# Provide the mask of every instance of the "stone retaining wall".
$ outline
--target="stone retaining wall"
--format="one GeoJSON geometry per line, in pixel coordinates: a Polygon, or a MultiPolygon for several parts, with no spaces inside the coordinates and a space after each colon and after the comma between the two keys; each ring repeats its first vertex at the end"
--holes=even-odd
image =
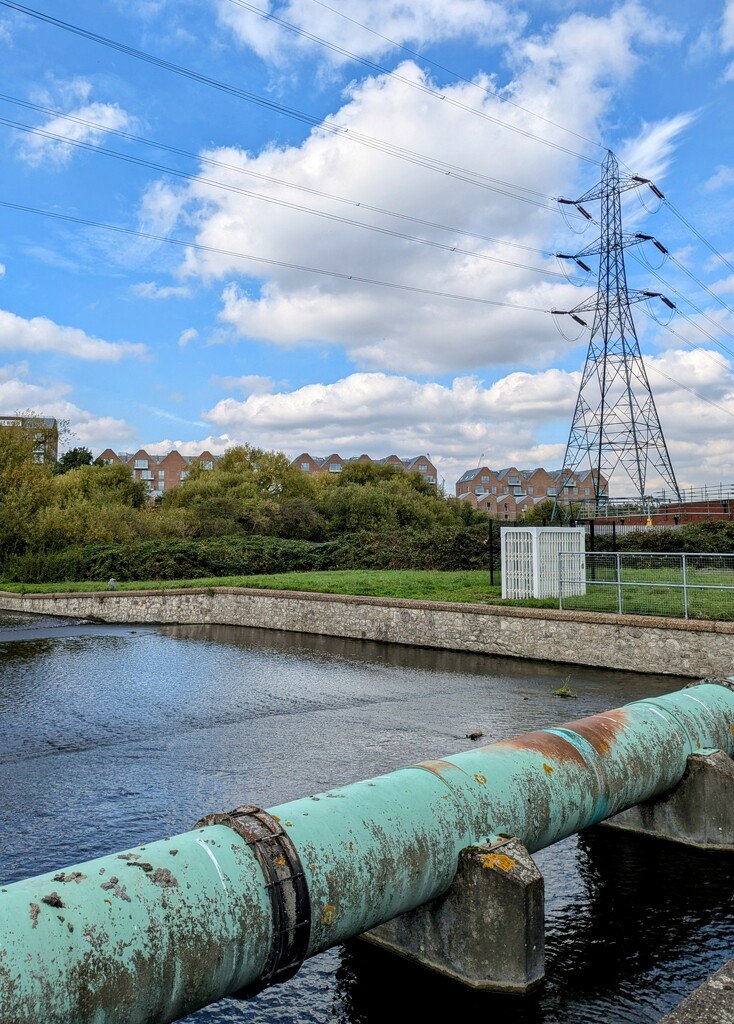
{"type": "Polygon", "coordinates": [[[702,678],[734,675],[734,623],[603,614],[484,605],[474,605],[233,588],[193,589],[21,595],[0,592],[0,609],[46,615],[84,618],[107,622],[165,624],[209,623],[259,627],[419,646],[502,655],[528,659],[702,678]]]}

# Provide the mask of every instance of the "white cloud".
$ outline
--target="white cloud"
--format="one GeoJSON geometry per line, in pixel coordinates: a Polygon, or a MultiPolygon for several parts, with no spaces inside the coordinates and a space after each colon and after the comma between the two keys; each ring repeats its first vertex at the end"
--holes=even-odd
{"type": "MultiPolygon", "coordinates": [[[[365,452],[375,458],[394,453],[402,457],[429,452],[452,494],[455,481],[466,469],[477,464],[482,452],[493,468],[507,466],[556,468],[562,461],[580,381],[580,373],[552,369],[536,373],[514,372],[488,385],[473,376],[456,377],[449,385],[416,382],[407,377],[376,373],[356,373],[330,384],[313,384],[291,391],[250,395],[242,402],[230,397],[219,402],[203,416],[236,443],[246,441],[285,451],[292,459],[304,450],[321,457],[335,451],[347,457],[365,452]]],[[[730,435],[734,426],[734,375],[722,354],[699,349],[693,351],[671,350],[645,359],[663,429],[679,484],[687,486],[730,479],[734,470],[734,452],[716,440],[730,435]]],[[[613,479],[612,493],[629,493],[630,482],[624,477],[613,479]]],[[[651,490],[663,484],[651,478],[648,483],[651,490]]]]}
{"type": "MultiPolygon", "coordinates": [[[[25,134],[18,145],[20,157],[31,166],[50,165],[58,167],[66,166],[73,157],[76,148],[47,136],[52,135],[65,137],[77,142],[93,145],[100,144],[109,130],[129,130],[135,125],[128,114],[115,103],[84,102],[65,111],[68,116],[50,116],[37,128],[46,134],[25,134]]],[[[64,105],[79,99],[86,101],[91,93],[91,83],[77,79],[66,83],[55,83],[55,93],[61,95],[64,105]]],[[[53,99],[45,94],[41,99],[47,103],[53,103],[53,99]]]]}
{"type": "Polygon", "coordinates": [[[271,377],[252,374],[238,377],[232,376],[214,376],[211,380],[212,384],[227,390],[238,391],[247,394],[253,394],[257,395],[270,394],[273,390],[275,383],[271,377]]]}
{"type": "Polygon", "coordinates": [[[727,0],[724,9],[721,26],[721,47],[723,52],[728,52],[734,49],[734,0],[727,0]]]}
{"type": "Polygon", "coordinates": [[[727,277],[716,282],[710,286],[710,290],[715,294],[722,295],[734,293],[734,274],[727,277]]]}
{"type": "Polygon", "coordinates": [[[714,191],[734,184],[734,168],[724,165],[719,165],[712,176],[705,182],[704,186],[707,191],[714,191]]]}
{"type": "Polygon", "coordinates": [[[128,445],[135,438],[135,430],[123,420],[110,416],[100,415],[79,407],[69,399],[71,385],[58,381],[45,382],[29,381],[30,368],[27,362],[21,362],[0,368],[0,410],[11,411],[31,409],[38,414],[68,421],[72,436],[68,446],[84,445],[98,452],[109,446],[118,447],[128,445]]]}
{"type": "Polygon", "coordinates": [[[537,441],[535,432],[547,422],[571,418],[579,376],[552,370],[535,375],[514,373],[488,387],[474,377],[457,377],[447,386],[436,383],[419,383],[406,377],[377,373],[357,373],[329,385],[311,384],[293,391],[264,394],[251,393],[245,400],[223,399],[203,416],[231,437],[284,450],[293,458],[305,450],[321,456],[337,451],[346,456],[367,453],[376,458],[393,454],[406,457],[429,452],[453,491],[453,481],[486,450],[502,464],[519,451],[529,458],[537,441]]]}
{"type": "Polygon", "coordinates": [[[110,362],[117,362],[126,357],[144,358],[147,353],[146,345],[124,342],[108,342],[90,335],[77,328],[59,325],[44,316],[25,319],[5,310],[0,310],[0,350],[34,353],[53,352],[73,358],[110,362]]]}
{"type": "Polygon", "coordinates": [[[512,40],[525,23],[524,14],[510,12],[507,6],[490,0],[424,0],[420,3],[408,4],[394,0],[341,0],[337,10],[301,0],[273,0],[265,6],[268,14],[299,29],[297,33],[224,0],[218,0],[218,12],[222,24],[231,29],[238,40],[251,48],[264,59],[279,63],[294,57],[316,57],[325,63],[337,66],[350,60],[349,54],[374,60],[404,44],[420,50],[433,42],[471,38],[484,45],[495,45],[512,40]],[[338,50],[325,48],[312,39],[307,38],[306,33],[329,41],[338,40],[338,50]]]}
{"type": "Polygon", "coordinates": [[[694,111],[673,116],[654,123],[644,122],[637,137],[626,142],[621,150],[620,159],[633,173],[650,179],[654,182],[661,182],[667,171],[679,137],[698,116],[698,112],[694,111]]]}
{"type": "Polygon", "coordinates": [[[180,439],[175,440],[169,439],[142,443],[137,447],[144,448],[150,455],[164,455],[175,449],[185,456],[195,456],[207,450],[215,455],[223,455],[227,448],[231,447],[236,443],[226,434],[216,436],[210,436],[197,439],[186,440],[180,439]]]}
{"type": "MultiPolygon", "coordinates": [[[[156,187],[157,204],[193,224],[199,244],[270,261],[245,260],[223,253],[189,250],[182,272],[206,281],[223,280],[221,321],[241,337],[267,341],[286,349],[298,346],[343,347],[357,368],[432,374],[467,371],[492,365],[540,366],[567,352],[546,310],[575,306],[580,297],[572,286],[549,275],[559,270],[554,259],[487,239],[510,239],[523,246],[552,252],[570,238],[552,196],[578,194],[594,184],[599,170],[592,162],[580,183],[576,158],[553,147],[558,142],[602,160],[603,151],[561,133],[553,123],[562,109],[567,127],[585,138],[598,138],[612,90],[632,74],[641,58],[634,48],[668,42],[672,34],[638,4],[628,4],[603,18],[574,15],[547,34],[513,46],[514,80],[498,95],[487,75],[441,88],[443,103],[388,76],[376,76],[351,85],[342,107],[327,121],[338,133],[316,129],[299,147],[268,147],[255,156],[232,148],[206,154],[231,166],[217,169],[216,177],[233,188],[252,188],[281,200],[421,238],[437,247],[413,243],[214,188],[199,179],[184,190],[156,187]],[[358,137],[380,138],[404,151],[455,165],[452,174],[438,173],[408,159],[402,161],[351,140],[358,137]],[[340,202],[246,178],[238,169],[288,181],[347,200],[340,202]],[[515,182],[523,202],[508,198],[507,188],[490,179],[515,182]],[[369,207],[392,210],[434,225],[399,220],[369,207]],[[521,133],[529,131],[553,144],[541,149],[521,133]],[[469,180],[461,168],[478,168],[487,178],[469,180]],[[359,277],[404,286],[404,290],[367,284],[359,277]],[[518,132],[499,127],[492,118],[509,122],[518,132]],[[438,292],[479,300],[449,299],[438,292]],[[521,108],[537,110],[547,122],[521,108]],[[303,266],[325,273],[304,273],[303,266]]],[[[660,145],[668,151],[687,114],[657,128],[660,145]]],[[[426,74],[408,60],[399,67],[400,76],[430,87],[426,74]]]]}
{"type": "Polygon", "coordinates": [[[180,335],[178,341],[179,347],[184,348],[192,341],[197,339],[200,333],[194,328],[186,328],[180,335]]]}
{"type": "Polygon", "coordinates": [[[135,295],[142,298],[155,300],[172,298],[188,298],[191,294],[191,289],[186,286],[160,286],[152,282],[141,282],[133,286],[132,290],[135,295]]]}
{"type": "Polygon", "coordinates": [[[6,267],[4,264],[0,264],[0,278],[4,277],[6,273],[6,267]]]}

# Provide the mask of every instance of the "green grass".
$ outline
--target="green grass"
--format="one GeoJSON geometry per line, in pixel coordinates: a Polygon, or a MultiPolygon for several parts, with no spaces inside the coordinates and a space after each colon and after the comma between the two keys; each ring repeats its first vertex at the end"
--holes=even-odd
{"type": "MultiPolygon", "coordinates": [[[[210,578],[182,580],[117,582],[117,591],[131,590],[191,588],[242,587],[261,589],[274,589],[419,600],[467,603],[501,603],[500,586],[490,587],[488,571],[459,571],[453,572],[406,570],[347,570],[210,578]]],[[[46,584],[0,583],[0,589],[15,593],[103,592],[108,590],[107,582],[62,582],[46,584]]]]}
{"type": "MultiPolygon", "coordinates": [[[[675,570],[624,569],[622,573],[622,614],[656,615],[681,618],[684,613],[682,581],[681,573],[675,570]]],[[[703,573],[695,571],[688,573],[688,617],[724,621],[734,620],[734,589],[723,590],[707,589],[716,586],[734,587],[734,575],[730,573],[703,573]]],[[[618,585],[610,579],[609,583],[604,582],[604,575],[597,571],[594,582],[588,575],[585,595],[576,597],[564,597],[563,609],[618,613],[619,609],[618,585]]]]}
{"type": "MultiPolygon", "coordinates": [[[[234,587],[270,589],[458,603],[503,605],[551,609],[559,607],[557,599],[501,600],[501,586],[490,587],[488,571],[346,570],[205,578],[181,580],[117,582],[117,591],[131,590],[234,587]]],[[[649,587],[626,585],[623,589],[623,612],[627,614],[656,615],[681,618],[684,613],[681,587],[649,587]]],[[[726,591],[690,589],[688,617],[729,621],[734,620],[734,589],[726,591]]],[[[601,582],[603,576],[597,571],[595,584],[588,582],[585,596],[564,598],[564,609],[617,613],[617,584],[601,582]]],[[[107,582],[64,582],[44,584],[0,583],[0,590],[17,593],[104,592],[108,590],[107,582]]],[[[624,580],[631,584],[637,581],[681,583],[679,578],[662,570],[658,572],[649,570],[625,570],[624,580]]],[[[722,574],[721,578],[711,574],[704,579],[707,584],[734,583],[731,574],[722,574]]]]}

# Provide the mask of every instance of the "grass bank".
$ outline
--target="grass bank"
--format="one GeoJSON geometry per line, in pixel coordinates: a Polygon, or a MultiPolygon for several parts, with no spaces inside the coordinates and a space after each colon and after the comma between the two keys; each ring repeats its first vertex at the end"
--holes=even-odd
{"type": "MultiPolygon", "coordinates": [[[[532,604],[554,608],[558,602],[502,602],[500,585],[490,587],[488,571],[388,570],[338,570],[332,571],[294,572],[265,575],[247,575],[174,580],[133,581],[116,583],[116,589],[121,591],[150,589],[240,587],[259,589],[272,589],[462,603],[485,603],[532,604]]],[[[2,583],[0,589],[14,593],[58,593],[107,591],[107,582],[59,582],[39,584],[2,583]]]]}

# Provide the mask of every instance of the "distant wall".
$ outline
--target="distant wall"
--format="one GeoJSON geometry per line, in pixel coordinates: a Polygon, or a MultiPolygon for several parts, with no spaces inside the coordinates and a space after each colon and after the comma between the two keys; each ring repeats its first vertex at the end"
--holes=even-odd
{"type": "Polygon", "coordinates": [[[680,675],[700,679],[734,675],[734,623],[546,610],[500,606],[473,605],[232,588],[19,595],[0,592],[0,609],[45,615],[90,618],[106,622],[163,624],[209,623],[248,626],[456,650],[640,672],[680,675]]]}

